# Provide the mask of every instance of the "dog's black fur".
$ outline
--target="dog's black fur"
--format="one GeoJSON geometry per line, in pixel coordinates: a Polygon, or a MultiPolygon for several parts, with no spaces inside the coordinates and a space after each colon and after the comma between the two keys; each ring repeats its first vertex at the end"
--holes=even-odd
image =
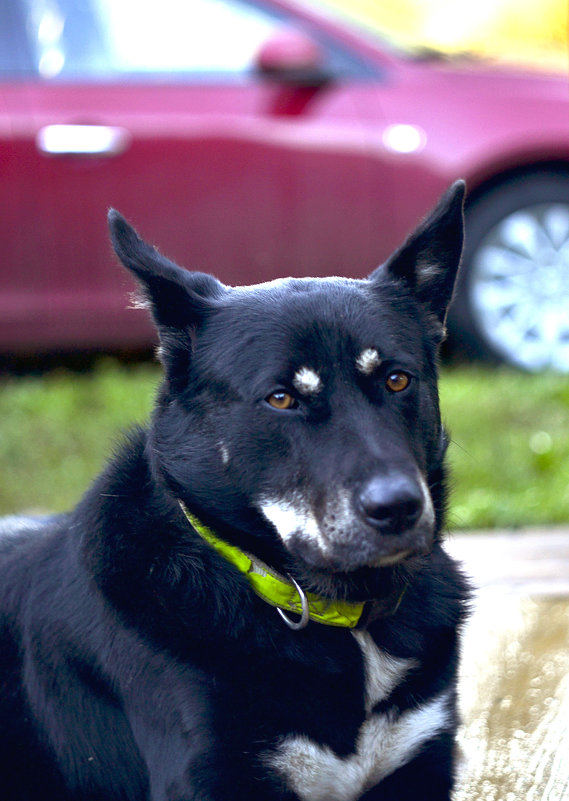
{"type": "Polygon", "coordinates": [[[467,592],[462,576],[439,544],[445,504],[444,460],[446,441],[438,410],[436,358],[461,254],[463,185],[458,183],[395,255],[367,279],[291,279],[250,288],[229,289],[210,276],[183,271],[145,244],[116,212],[109,214],[113,243],[122,262],[136,275],[159,331],[165,377],[149,429],[135,431],[73,512],[45,520],[6,519],[0,538],[0,797],[5,801],[292,801],[442,801],[451,795],[456,714],[457,632],[463,619],[467,592]],[[324,597],[368,601],[358,634],[312,621],[301,631],[290,631],[273,607],[258,597],[244,577],[195,532],[180,509],[180,500],[219,535],[324,597]],[[371,663],[363,659],[365,643],[372,648],[371,663]]]}

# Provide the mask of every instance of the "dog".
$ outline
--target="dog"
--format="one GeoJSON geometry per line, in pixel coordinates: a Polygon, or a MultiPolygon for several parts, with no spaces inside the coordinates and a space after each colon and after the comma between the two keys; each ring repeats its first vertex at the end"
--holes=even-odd
{"type": "Polygon", "coordinates": [[[468,584],[440,544],[445,508],[445,433],[440,419],[437,388],[437,355],[462,251],[464,183],[458,181],[390,259],[365,279],[329,278],[282,279],[254,286],[230,288],[209,275],[183,270],[145,242],[116,210],[108,215],[116,255],[136,279],[158,330],[164,377],[149,427],[132,431],[73,511],[44,519],[6,518],[0,535],[0,796],[10,801],[448,801],[455,775],[456,691],[460,630],[467,613],[468,584]]]}

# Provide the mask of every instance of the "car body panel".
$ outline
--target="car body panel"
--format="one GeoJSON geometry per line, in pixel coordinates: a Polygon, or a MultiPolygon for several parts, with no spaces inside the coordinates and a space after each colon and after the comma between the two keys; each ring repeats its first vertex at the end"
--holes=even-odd
{"type": "MultiPolygon", "coordinates": [[[[153,335],[143,315],[126,310],[131,285],[112,257],[105,225],[106,210],[113,205],[169,256],[188,268],[211,272],[229,284],[251,283],[284,275],[333,274],[361,276],[382,261],[456,177],[466,177],[471,189],[510,166],[553,158],[569,159],[569,103],[561,79],[498,73],[472,64],[461,69],[443,63],[411,61],[380,50],[331,23],[322,23],[322,42],[336,36],[342,47],[352,47],[355,73],[318,86],[296,85],[253,73],[235,79],[192,77],[83,80],[0,79],[0,241],[4,255],[0,278],[0,351],[26,351],[62,348],[147,346],[153,335]],[[51,126],[81,126],[82,131],[114,130],[121,141],[117,153],[46,155],[41,144],[51,126]],[[410,144],[397,138],[403,132],[417,137],[410,144]]],[[[314,16],[300,15],[297,23],[316,31],[314,16]]],[[[266,5],[291,13],[287,3],[266,5]]]]}

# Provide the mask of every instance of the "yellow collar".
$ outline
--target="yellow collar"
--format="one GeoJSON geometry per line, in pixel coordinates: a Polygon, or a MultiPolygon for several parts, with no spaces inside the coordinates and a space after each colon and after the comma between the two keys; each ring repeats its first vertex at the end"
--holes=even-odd
{"type": "Polygon", "coordinates": [[[364,602],[358,603],[325,599],[312,593],[305,593],[293,579],[289,580],[281,576],[260,560],[219,538],[214,531],[202,523],[187,508],[180,500],[182,510],[196,532],[246,577],[255,593],[265,601],[276,608],[289,626],[294,629],[304,628],[309,618],[320,623],[337,627],[356,628],[364,609],[364,602]],[[293,621],[282,610],[294,612],[302,616],[298,623],[293,621]]]}

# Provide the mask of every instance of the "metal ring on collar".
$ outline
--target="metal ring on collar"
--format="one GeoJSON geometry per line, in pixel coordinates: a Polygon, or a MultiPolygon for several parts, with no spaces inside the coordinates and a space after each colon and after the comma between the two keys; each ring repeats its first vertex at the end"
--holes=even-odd
{"type": "Polygon", "coordinates": [[[286,624],[288,626],[293,630],[300,630],[306,627],[309,621],[309,604],[306,595],[302,589],[292,576],[289,573],[289,578],[295,587],[301,599],[301,616],[300,620],[296,622],[290,619],[286,613],[281,608],[277,607],[277,611],[286,624]]]}

